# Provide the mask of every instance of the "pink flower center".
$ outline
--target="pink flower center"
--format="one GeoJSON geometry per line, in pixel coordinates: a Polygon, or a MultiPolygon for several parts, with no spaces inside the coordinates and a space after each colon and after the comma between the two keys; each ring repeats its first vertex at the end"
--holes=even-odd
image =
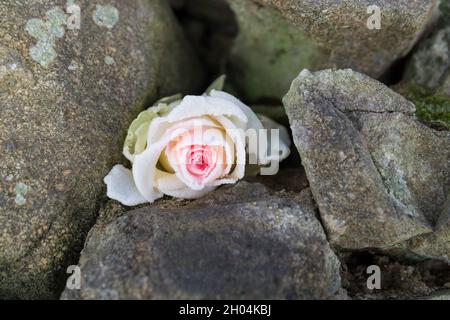
{"type": "Polygon", "coordinates": [[[209,175],[207,174],[215,167],[211,167],[212,157],[212,153],[210,147],[205,145],[191,145],[188,153],[187,151],[186,167],[187,171],[194,177],[201,177],[209,175]]]}
{"type": "MultiPolygon", "coordinates": [[[[184,132],[168,143],[165,152],[166,158],[171,168],[179,178],[180,180],[193,189],[200,190],[213,181],[223,176],[227,166],[226,161],[226,155],[224,147],[221,142],[218,138],[222,132],[218,130],[212,132],[200,131],[200,138],[197,138],[193,128],[184,132]],[[204,141],[210,141],[210,144],[204,141]]],[[[204,130],[209,128],[200,128],[204,130]]]]}

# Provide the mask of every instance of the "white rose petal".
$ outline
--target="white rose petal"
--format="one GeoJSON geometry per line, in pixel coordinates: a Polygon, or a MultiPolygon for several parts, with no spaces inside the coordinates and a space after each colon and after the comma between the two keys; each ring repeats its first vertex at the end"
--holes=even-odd
{"type": "Polygon", "coordinates": [[[229,176],[227,179],[228,183],[236,182],[238,180],[243,178],[245,174],[246,158],[245,137],[242,133],[232,121],[227,118],[223,116],[219,116],[215,118],[225,129],[235,146],[236,159],[235,160],[235,168],[233,172],[229,176]]]}
{"type": "Polygon", "coordinates": [[[172,122],[206,115],[214,117],[217,116],[227,116],[236,120],[242,123],[247,123],[248,120],[246,115],[240,107],[227,100],[209,96],[186,96],[178,106],[171,111],[167,117],[167,122],[172,122]]]}
{"type": "Polygon", "coordinates": [[[174,174],[170,174],[160,171],[157,174],[158,177],[157,182],[157,186],[160,191],[165,194],[173,197],[185,199],[195,199],[200,198],[204,196],[215,189],[217,188],[213,186],[209,187],[206,187],[202,190],[193,190],[187,186],[177,178],[174,174]]]}
{"type": "Polygon", "coordinates": [[[214,122],[209,119],[205,117],[198,118],[181,121],[173,123],[168,122],[168,117],[162,117],[154,120],[151,124],[148,131],[147,138],[147,144],[149,145],[153,143],[158,142],[164,134],[170,131],[174,139],[178,132],[178,134],[195,126],[199,126],[218,127],[214,122]]]}
{"type": "Polygon", "coordinates": [[[274,129],[279,129],[279,148],[272,150],[271,139],[269,139],[268,144],[268,149],[270,153],[268,156],[268,160],[278,160],[280,161],[288,157],[290,153],[291,141],[289,134],[286,128],[271,119],[267,117],[262,115],[258,115],[264,128],[269,130],[274,129]]]}
{"type": "Polygon", "coordinates": [[[225,92],[216,90],[212,90],[210,95],[215,98],[219,98],[220,99],[225,100],[238,107],[242,110],[245,115],[247,119],[246,128],[247,129],[251,128],[256,130],[263,129],[261,122],[251,108],[249,107],[233,96],[225,92]]]}
{"type": "Polygon", "coordinates": [[[261,140],[258,135],[258,153],[257,157],[261,164],[267,164],[271,161],[280,161],[286,158],[290,152],[290,140],[288,132],[285,128],[269,118],[261,115],[256,115],[251,108],[247,106],[238,99],[231,95],[225,92],[216,90],[211,90],[211,97],[221,98],[230,102],[238,106],[245,114],[248,119],[246,129],[252,129],[257,132],[261,129],[269,129],[268,135],[270,138],[270,129],[280,129],[280,146],[279,150],[272,150],[270,141],[261,140]]]}
{"type": "Polygon", "coordinates": [[[127,206],[133,206],[141,204],[148,202],[142,195],[138,190],[135,184],[131,170],[127,169],[121,165],[116,165],[109,173],[104,179],[104,181],[107,186],[107,196],[112,199],[116,200],[127,206]]]}
{"type": "Polygon", "coordinates": [[[144,198],[149,202],[153,202],[159,198],[163,197],[163,193],[159,191],[155,188],[156,172],[156,166],[159,158],[162,151],[165,147],[169,139],[164,140],[166,141],[161,141],[158,143],[153,144],[147,147],[147,148],[144,152],[140,154],[135,156],[132,171],[135,183],[137,188],[144,198]]]}

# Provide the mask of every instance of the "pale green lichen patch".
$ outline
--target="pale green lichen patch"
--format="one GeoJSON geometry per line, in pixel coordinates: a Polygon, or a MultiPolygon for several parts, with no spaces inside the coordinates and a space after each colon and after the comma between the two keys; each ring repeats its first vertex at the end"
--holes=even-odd
{"type": "Polygon", "coordinates": [[[78,68],[78,63],[74,60],[72,60],[68,67],[68,70],[72,71],[76,71],[78,68]]]}
{"type": "Polygon", "coordinates": [[[15,203],[19,206],[22,206],[26,204],[26,199],[25,197],[28,192],[29,188],[27,185],[21,182],[17,183],[14,189],[15,195],[16,195],[15,199],[15,203]]]}
{"type": "Polygon", "coordinates": [[[105,64],[109,65],[113,65],[115,62],[115,60],[110,56],[106,56],[104,60],[105,64]]]}
{"type": "Polygon", "coordinates": [[[46,13],[46,20],[40,19],[31,19],[27,22],[25,30],[33,37],[37,39],[36,45],[30,48],[29,52],[32,59],[40,64],[43,68],[47,68],[56,58],[57,54],[54,48],[56,39],[64,37],[65,31],[66,15],[59,7],[54,7],[46,13]]]}
{"type": "Polygon", "coordinates": [[[76,1],[74,0],[67,0],[66,2],[66,6],[69,7],[76,5],[77,5],[76,1]]]}
{"type": "MultiPolygon", "coordinates": [[[[405,172],[396,163],[395,157],[387,152],[381,160],[382,165],[379,169],[382,178],[385,186],[388,192],[403,204],[407,203],[413,203],[413,198],[407,184],[405,172]]],[[[412,213],[417,216],[416,210],[413,205],[408,205],[410,206],[405,206],[409,209],[408,213],[412,213]]]]}
{"type": "Polygon", "coordinates": [[[99,26],[104,27],[111,29],[116,25],[119,20],[119,10],[115,7],[111,5],[96,5],[96,9],[93,13],[93,19],[95,23],[99,26]]]}

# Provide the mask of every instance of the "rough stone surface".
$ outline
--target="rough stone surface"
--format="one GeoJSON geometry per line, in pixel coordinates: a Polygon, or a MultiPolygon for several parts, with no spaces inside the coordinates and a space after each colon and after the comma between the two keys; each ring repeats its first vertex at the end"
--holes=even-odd
{"type": "Polygon", "coordinates": [[[171,0],[172,5],[177,10],[186,31],[191,37],[211,69],[217,72],[226,73],[229,77],[228,91],[232,90],[248,103],[259,103],[269,101],[279,101],[288,90],[291,82],[301,69],[318,70],[330,68],[350,68],[377,78],[381,77],[394,62],[406,55],[435,18],[437,9],[436,0],[399,1],[381,0],[357,0],[347,1],[325,0],[289,0],[283,1],[273,0],[171,0]],[[370,29],[366,26],[372,14],[367,8],[372,5],[378,5],[381,11],[381,29],[370,29]]]}
{"type": "Polygon", "coordinates": [[[119,161],[124,131],[132,119],[144,106],[145,101],[152,101],[161,96],[198,89],[201,81],[201,70],[165,1],[75,1],[81,7],[81,24],[79,30],[72,30],[65,24],[70,15],[66,13],[66,7],[74,2],[42,0],[38,1],[0,1],[0,150],[0,298],[52,298],[60,295],[67,266],[73,263],[87,232],[95,220],[99,196],[103,194],[103,178],[113,163],[119,161]]]}
{"type": "Polygon", "coordinates": [[[340,292],[339,262],[329,246],[322,228],[315,214],[315,208],[308,188],[297,194],[284,192],[274,193],[259,183],[241,182],[234,186],[224,187],[202,199],[190,202],[177,200],[161,201],[151,206],[130,212],[108,224],[96,227],[89,237],[79,262],[82,275],[81,290],[77,291],[67,289],[62,295],[63,299],[257,299],[265,298],[312,299],[343,297],[340,292]]]}
{"type": "Polygon", "coordinates": [[[450,26],[443,29],[438,30],[433,36],[422,43],[412,57],[407,67],[405,74],[405,81],[411,83],[422,86],[427,89],[443,93],[444,94],[450,96],[450,26]]]}
{"type": "Polygon", "coordinates": [[[232,47],[229,59],[227,74],[229,74],[229,79],[245,100],[253,102],[267,98],[280,98],[288,91],[290,84],[302,68],[323,68],[333,66],[328,63],[328,54],[324,51],[320,50],[314,42],[306,37],[302,31],[288,21],[278,12],[273,8],[262,6],[247,0],[229,0],[230,6],[233,10],[239,31],[232,47]]]}
{"type": "Polygon", "coordinates": [[[447,1],[441,1],[437,11],[439,12],[435,30],[423,41],[419,44],[408,63],[404,77],[404,82],[411,84],[417,85],[431,91],[435,94],[445,95],[450,98],[450,3],[447,1]]]}
{"type": "Polygon", "coordinates": [[[445,261],[450,264],[450,191],[447,187],[447,202],[444,206],[442,213],[437,222],[434,233],[416,237],[409,242],[409,250],[418,255],[436,259],[440,259],[445,261]]]}
{"type": "Polygon", "coordinates": [[[450,283],[450,265],[442,262],[430,260],[424,261],[413,261],[394,258],[368,251],[362,252],[347,252],[339,254],[342,265],[342,284],[351,298],[357,300],[401,300],[422,299],[440,295],[449,289],[450,283]],[[368,277],[367,268],[374,265],[379,266],[381,274],[380,289],[372,290],[367,287],[367,283],[368,277]]]}
{"type": "Polygon", "coordinates": [[[330,50],[330,61],[340,68],[351,68],[374,77],[378,77],[396,60],[406,55],[410,50],[427,25],[437,2],[433,0],[420,0],[416,1],[402,0],[398,1],[382,0],[356,0],[346,1],[324,0],[253,0],[257,3],[274,8],[281,12],[283,16],[297,26],[308,37],[325,49],[330,50]],[[373,12],[368,12],[368,6],[377,5],[381,10],[381,29],[369,29],[366,24],[373,12]]]}
{"type": "Polygon", "coordinates": [[[294,82],[284,101],[290,121],[295,143],[299,152],[315,199],[332,244],[339,247],[351,249],[371,248],[386,248],[417,236],[429,233],[439,226],[439,218],[443,213],[450,186],[450,132],[432,130],[413,119],[415,109],[413,104],[380,83],[368,77],[350,70],[323,71],[312,74],[305,69],[294,82]]]}

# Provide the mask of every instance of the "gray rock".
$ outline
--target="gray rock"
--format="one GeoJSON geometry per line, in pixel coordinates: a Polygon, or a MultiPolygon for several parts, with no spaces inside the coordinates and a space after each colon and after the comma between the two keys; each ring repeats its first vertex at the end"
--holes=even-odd
{"type": "Polygon", "coordinates": [[[230,54],[227,73],[230,81],[239,92],[245,100],[254,102],[266,98],[280,98],[287,92],[292,81],[301,69],[306,68],[310,69],[324,67],[332,67],[328,62],[328,51],[319,49],[316,43],[306,37],[304,33],[288,21],[278,12],[273,8],[262,6],[247,0],[229,0],[230,6],[234,12],[239,31],[234,41],[230,54]]]}
{"type": "Polygon", "coordinates": [[[404,82],[410,84],[422,87],[432,92],[450,97],[450,25],[438,30],[428,39],[422,43],[413,55],[405,71],[404,82]]]}
{"type": "Polygon", "coordinates": [[[81,290],[65,290],[61,299],[285,299],[311,299],[343,297],[340,290],[339,262],[329,246],[322,228],[315,215],[315,208],[308,188],[298,194],[283,192],[275,193],[258,183],[241,182],[236,185],[224,187],[202,199],[194,201],[172,200],[160,201],[151,206],[130,212],[108,224],[97,227],[90,235],[80,258],[79,265],[82,275],[81,290]]]}
{"type": "Polygon", "coordinates": [[[437,0],[438,4],[436,7],[435,19],[436,21],[433,25],[432,32],[428,33],[426,38],[419,43],[408,62],[404,77],[404,82],[415,84],[432,91],[444,93],[450,96],[450,74],[449,70],[450,66],[450,2],[443,0],[437,0]]]}
{"type": "Polygon", "coordinates": [[[274,7],[282,13],[284,17],[300,28],[306,35],[325,48],[331,50],[330,59],[339,69],[348,67],[377,78],[396,60],[406,55],[425,29],[437,4],[435,0],[423,0],[415,1],[403,0],[399,1],[379,0],[357,0],[336,2],[335,0],[288,0],[284,1],[272,0],[255,0],[260,4],[274,7]],[[381,29],[368,29],[368,21],[373,13],[367,9],[374,5],[381,9],[381,29]]]}
{"type": "Polygon", "coordinates": [[[120,160],[121,146],[127,126],[147,101],[151,102],[160,96],[199,89],[202,79],[202,71],[165,1],[108,1],[108,6],[99,1],[75,1],[81,8],[81,28],[72,30],[65,24],[72,14],[66,14],[66,1],[42,0],[38,1],[0,1],[0,109],[0,227],[0,298],[52,298],[60,296],[67,266],[74,262],[87,232],[94,222],[100,197],[104,194],[102,179],[114,163],[120,160]]]}
{"type": "Polygon", "coordinates": [[[408,249],[415,254],[424,257],[443,260],[450,264],[450,193],[447,188],[447,202],[443,208],[442,213],[437,222],[434,233],[419,236],[408,242],[408,249]]]}
{"type": "Polygon", "coordinates": [[[332,244],[338,247],[350,249],[375,248],[387,248],[423,234],[431,233],[438,224],[450,187],[450,133],[435,131],[416,121],[413,116],[415,109],[413,104],[380,83],[368,77],[350,70],[331,71],[327,70],[312,74],[305,69],[294,82],[284,101],[290,121],[295,143],[300,153],[309,183],[332,244]]]}

